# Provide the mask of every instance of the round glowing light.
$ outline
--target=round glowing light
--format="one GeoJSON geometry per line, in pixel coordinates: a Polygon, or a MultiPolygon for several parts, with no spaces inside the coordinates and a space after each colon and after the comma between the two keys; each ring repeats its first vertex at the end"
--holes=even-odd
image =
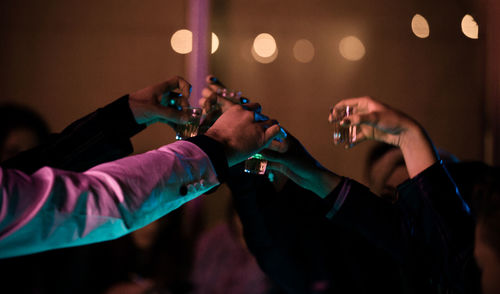
{"type": "Polygon", "coordinates": [[[339,44],[339,50],[341,55],[346,59],[351,61],[355,61],[359,60],[363,58],[366,52],[365,47],[361,41],[357,37],[353,36],[349,36],[342,39],[339,44]]]}
{"type": "Polygon", "coordinates": [[[219,40],[216,34],[212,32],[211,37],[211,52],[212,54],[216,52],[219,46],[219,40]]]}
{"type": "MultiPolygon", "coordinates": [[[[193,37],[192,32],[186,29],[182,29],[177,31],[172,35],[171,40],[171,45],[174,51],[180,54],[187,54],[192,51],[193,37]]],[[[211,37],[211,52],[212,54],[216,52],[219,46],[219,40],[216,34],[212,32],[211,37]]]]}
{"type": "Polygon", "coordinates": [[[293,48],[293,52],[294,56],[299,62],[306,63],[311,62],[315,54],[315,50],[313,45],[309,40],[305,39],[299,39],[295,44],[293,48]]]}
{"type": "Polygon", "coordinates": [[[177,31],[172,35],[171,40],[171,45],[174,51],[180,54],[186,54],[191,52],[192,50],[192,32],[186,29],[182,29],[177,31]]]}
{"type": "Polygon", "coordinates": [[[259,56],[264,58],[268,58],[272,56],[276,53],[277,49],[277,47],[275,39],[270,34],[266,33],[262,33],[257,36],[254,41],[253,46],[253,51],[259,56]]]}
{"type": "Polygon", "coordinates": [[[430,29],[429,25],[427,21],[423,16],[419,14],[415,14],[412,20],[411,24],[412,30],[415,35],[420,38],[425,38],[429,37],[430,33],[430,29]]]}
{"type": "Polygon", "coordinates": [[[468,14],[463,17],[461,24],[461,26],[463,34],[469,38],[474,39],[478,39],[478,36],[479,28],[477,23],[471,15],[468,14]]]}

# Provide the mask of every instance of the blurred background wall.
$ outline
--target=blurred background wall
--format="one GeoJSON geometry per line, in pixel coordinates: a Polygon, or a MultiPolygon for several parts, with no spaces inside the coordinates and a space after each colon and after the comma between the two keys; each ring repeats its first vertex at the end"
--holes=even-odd
{"type": "MultiPolygon", "coordinates": [[[[365,156],[372,144],[367,143],[348,151],[332,145],[331,128],[327,121],[328,109],[342,98],[370,95],[413,116],[426,128],[436,145],[453,153],[463,160],[482,160],[492,138],[485,135],[486,118],[485,77],[486,53],[481,16],[474,1],[456,0],[431,1],[307,0],[274,1],[264,0],[211,0],[211,31],[217,35],[220,42],[217,51],[209,58],[210,70],[230,88],[242,91],[244,95],[262,104],[265,113],[276,118],[308,148],[311,153],[327,167],[339,173],[362,181],[365,156]],[[268,33],[275,39],[277,51],[262,64],[251,55],[254,39],[261,33],[268,33]],[[479,39],[471,39],[462,32],[461,23],[465,14],[472,14],[479,25],[479,39]],[[413,25],[421,37],[412,32],[412,20],[417,13],[426,19],[428,37],[424,21],[413,25]],[[349,60],[342,56],[339,45],[348,58],[352,52],[356,60],[349,60]],[[313,54],[296,58],[293,47],[298,52],[313,54]],[[356,44],[340,43],[348,36],[356,44]]],[[[189,9],[187,1],[90,0],[84,1],[68,0],[24,1],[0,1],[0,102],[17,102],[33,107],[45,117],[54,131],[60,131],[69,123],[125,94],[163,80],[173,75],[186,76],[188,54],[175,53],[171,45],[172,35],[178,30],[187,28],[189,9]]],[[[154,125],[133,139],[136,152],[140,153],[173,141],[174,133],[166,126],[154,125]]],[[[216,194],[205,197],[208,225],[216,220],[228,196],[228,191],[224,186],[216,194]]],[[[198,99],[200,93],[192,92],[193,101],[198,99]]]]}

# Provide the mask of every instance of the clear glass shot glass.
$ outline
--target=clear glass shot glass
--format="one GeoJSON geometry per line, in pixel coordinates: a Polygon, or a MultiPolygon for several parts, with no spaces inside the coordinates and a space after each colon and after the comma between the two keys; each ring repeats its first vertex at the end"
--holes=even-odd
{"type": "Polygon", "coordinates": [[[266,171],[267,164],[267,160],[263,158],[264,157],[260,154],[258,153],[247,159],[244,163],[244,172],[252,174],[264,175],[266,171]]]}
{"type": "Polygon", "coordinates": [[[350,145],[356,140],[357,130],[357,126],[343,126],[339,123],[347,117],[355,113],[356,109],[354,106],[345,106],[340,108],[336,108],[333,115],[334,119],[332,123],[333,125],[333,136],[334,144],[341,144],[350,145]]]}
{"type": "Polygon", "coordinates": [[[189,114],[189,118],[187,124],[178,124],[176,127],[176,140],[180,140],[196,136],[198,133],[198,131],[202,114],[202,109],[194,107],[186,107],[182,110],[189,114]]]}

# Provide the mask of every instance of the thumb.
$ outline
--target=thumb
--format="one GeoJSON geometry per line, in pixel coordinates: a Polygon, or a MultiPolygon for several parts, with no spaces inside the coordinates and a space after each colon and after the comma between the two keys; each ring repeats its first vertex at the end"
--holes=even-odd
{"type": "Polygon", "coordinates": [[[275,139],[279,141],[285,138],[286,138],[286,132],[278,125],[280,124],[274,124],[265,130],[264,136],[265,146],[269,146],[270,143],[271,145],[271,141],[275,139]]]}

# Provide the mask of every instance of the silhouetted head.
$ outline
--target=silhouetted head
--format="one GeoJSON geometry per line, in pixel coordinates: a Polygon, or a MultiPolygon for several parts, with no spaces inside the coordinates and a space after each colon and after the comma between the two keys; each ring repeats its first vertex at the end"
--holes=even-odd
{"type": "Polygon", "coordinates": [[[0,106],[0,162],[12,157],[18,153],[31,148],[39,144],[45,140],[49,134],[49,129],[46,123],[39,114],[26,107],[18,105],[9,104],[0,106]]]}

